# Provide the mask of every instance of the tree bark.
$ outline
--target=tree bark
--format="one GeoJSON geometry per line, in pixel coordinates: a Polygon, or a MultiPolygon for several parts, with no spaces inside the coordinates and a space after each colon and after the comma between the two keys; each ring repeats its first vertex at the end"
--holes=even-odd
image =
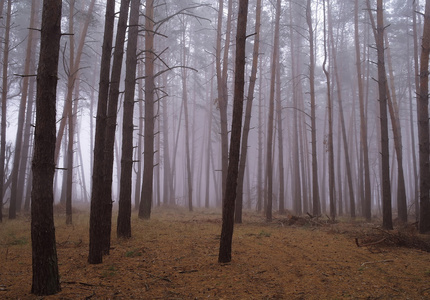
{"type": "Polygon", "coordinates": [[[241,134],[243,107],[244,90],[245,60],[246,30],[247,20],[248,0],[240,0],[237,25],[236,46],[235,81],[232,125],[230,145],[230,156],[228,169],[226,190],[223,203],[222,224],[218,261],[220,263],[227,263],[231,261],[231,251],[234,221],[234,212],[236,195],[239,159],[240,152],[241,134]]]}
{"type": "Polygon", "coordinates": [[[133,129],[134,131],[133,119],[134,111],[137,61],[138,22],[139,18],[140,0],[131,0],[129,27],[128,36],[126,60],[125,92],[124,99],[122,148],[119,205],[117,224],[117,237],[122,238],[131,238],[131,208],[132,186],[133,156],[133,129]]]}
{"type": "Polygon", "coordinates": [[[381,148],[381,164],[382,168],[381,173],[382,188],[383,224],[382,223],[383,228],[389,230],[393,228],[392,219],[391,196],[391,189],[389,165],[389,141],[388,124],[387,101],[388,96],[387,91],[387,81],[385,65],[384,31],[383,10],[383,0],[377,0],[377,9],[376,11],[377,15],[376,26],[375,24],[373,16],[370,9],[370,1],[367,0],[367,4],[376,43],[378,62],[377,64],[378,68],[378,86],[379,98],[380,120],[381,148]]]}
{"type": "Polygon", "coordinates": [[[248,139],[250,127],[252,108],[254,97],[254,91],[255,87],[258,64],[259,48],[260,38],[261,16],[261,0],[257,0],[256,9],[255,35],[253,51],[252,66],[250,80],[248,90],[248,94],[246,106],[245,117],[243,128],[243,132],[239,167],[238,182],[238,187],[236,200],[235,215],[235,223],[242,223],[243,194],[244,177],[247,155],[248,143],[248,139]]]}
{"type": "Polygon", "coordinates": [[[155,103],[154,102],[154,61],[155,57],[154,52],[154,0],[146,0],[145,27],[145,99],[145,113],[144,146],[144,166],[142,187],[141,200],[139,211],[139,218],[149,219],[151,214],[153,191],[153,177],[154,155],[154,128],[155,124],[154,107],[155,103]]]}
{"type": "Polygon", "coordinates": [[[108,0],[106,6],[105,24],[102,51],[100,74],[98,102],[96,122],[96,126],[94,152],[94,164],[92,176],[92,193],[91,200],[90,223],[89,254],[88,260],[90,264],[95,264],[102,263],[103,247],[103,220],[102,216],[105,210],[103,204],[107,191],[105,190],[104,183],[105,172],[104,167],[106,130],[107,118],[107,109],[109,90],[109,81],[111,53],[112,49],[113,33],[115,14],[115,0],[108,0]]]}
{"type": "Polygon", "coordinates": [[[430,167],[429,156],[430,152],[429,139],[429,124],[428,101],[428,96],[429,90],[428,86],[429,74],[430,33],[430,0],[426,0],[425,9],[423,34],[422,39],[422,44],[420,62],[420,92],[417,101],[418,127],[420,179],[420,208],[419,229],[420,233],[425,233],[430,231],[430,197],[429,193],[430,185],[430,167]]]}
{"type": "Polygon", "coordinates": [[[62,0],[43,0],[40,53],[37,77],[36,120],[34,152],[32,167],[33,173],[33,186],[32,195],[31,218],[32,262],[33,276],[31,292],[37,295],[49,295],[57,293],[61,290],[59,278],[53,211],[53,180],[55,171],[54,154],[55,150],[56,128],[56,90],[58,77],[57,73],[59,56],[61,32],[61,16],[62,0]]]}

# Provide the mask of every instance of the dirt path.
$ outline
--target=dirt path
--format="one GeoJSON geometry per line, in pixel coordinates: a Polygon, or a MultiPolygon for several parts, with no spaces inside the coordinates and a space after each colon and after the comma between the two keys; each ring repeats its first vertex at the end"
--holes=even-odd
{"type": "MultiPolygon", "coordinates": [[[[279,220],[267,225],[261,216],[249,214],[244,217],[244,223],[235,227],[233,246],[233,262],[223,266],[217,263],[219,236],[221,224],[219,212],[198,212],[191,214],[184,211],[155,211],[150,221],[133,220],[133,238],[129,240],[118,240],[113,236],[111,253],[100,266],[87,264],[88,244],[88,214],[74,215],[75,226],[66,226],[64,217],[57,217],[57,238],[62,288],[62,293],[44,299],[235,299],[430,299],[430,253],[419,250],[395,247],[357,247],[353,235],[342,233],[345,225],[339,224],[321,227],[304,226],[296,227],[283,225],[279,220]]],[[[30,294],[31,280],[30,223],[22,218],[16,221],[7,221],[0,226],[0,299],[41,299],[30,294]]],[[[361,223],[349,226],[360,232],[361,223]]]]}

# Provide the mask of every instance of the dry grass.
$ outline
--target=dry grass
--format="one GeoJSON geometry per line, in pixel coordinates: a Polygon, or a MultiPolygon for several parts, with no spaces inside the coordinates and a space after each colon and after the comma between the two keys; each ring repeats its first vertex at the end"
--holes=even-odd
{"type": "MultiPolygon", "coordinates": [[[[133,239],[119,241],[113,234],[111,254],[104,258],[103,264],[90,266],[87,262],[89,217],[86,213],[75,213],[73,226],[66,226],[64,215],[57,213],[56,229],[62,288],[62,292],[44,299],[248,299],[430,299],[430,253],[421,250],[380,244],[371,246],[357,247],[355,239],[370,241],[372,224],[344,222],[319,226],[309,223],[286,225],[285,217],[280,217],[270,224],[265,223],[263,216],[252,213],[244,214],[244,223],[235,227],[232,264],[218,265],[217,258],[221,220],[220,211],[198,211],[191,213],[179,208],[164,210],[156,209],[150,221],[144,221],[133,218],[133,239]]],[[[6,220],[0,227],[0,299],[41,299],[30,294],[31,270],[30,221],[24,216],[14,221],[6,220]]]]}

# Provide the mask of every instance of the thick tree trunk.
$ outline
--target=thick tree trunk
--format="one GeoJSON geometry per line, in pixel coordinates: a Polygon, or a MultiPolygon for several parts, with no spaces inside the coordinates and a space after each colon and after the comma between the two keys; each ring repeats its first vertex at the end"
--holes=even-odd
{"type": "Polygon", "coordinates": [[[239,169],[238,182],[238,187],[236,200],[235,215],[235,223],[242,223],[243,194],[244,176],[247,156],[248,142],[248,138],[249,134],[253,100],[254,100],[254,91],[258,66],[259,47],[260,39],[261,15],[261,0],[257,0],[256,9],[255,35],[253,51],[252,66],[250,80],[248,90],[248,94],[246,106],[245,117],[243,128],[243,132],[241,150],[239,169]]]}
{"type": "Polygon", "coordinates": [[[112,49],[113,33],[115,14],[115,0],[108,0],[106,7],[105,24],[102,51],[98,100],[94,152],[94,165],[92,175],[92,191],[91,200],[90,223],[89,252],[89,256],[88,260],[90,264],[95,264],[102,263],[103,247],[103,235],[104,231],[103,224],[103,215],[105,212],[104,201],[107,192],[104,186],[105,168],[104,170],[105,146],[107,115],[107,109],[109,90],[109,81],[111,53],[112,49]]]}
{"type": "Polygon", "coordinates": [[[61,16],[62,0],[43,0],[40,53],[37,77],[36,120],[34,152],[32,167],[33,173],[33,186],[32,195],[31,218],[32,262],[33,276],[31,292],[37,295],[50,295],[61,291],[58,268],[53,211],[53,181],[55,170],[54,156],[56,133],[56,90],[58,77],[57,73],[59,56],[61,32],[61,16]]]}
{"type": "Polygon", "coordinates": [[[229,157],[229,163],[226,190],[223,205],[222,229],[221,234],[218,261],[220,263],[227,263],[231,261],[231,251],[234,221],[234,212],[236,195],[238,171],[241,137],[241,132],[242,122],[245,76],[245,53],[248,0],[240,0],[237,26],[236,45],[235,83],[234,93],[233,112],[232,126],[229,157]]]}
{"type": "Polygon", "coordinates": [[[131,0],[130,16],[127,47],[126,62],[125,92],[124,99],[122,148],[120,185],[119,204],[117,223],[117,237],[122,238],[127,238],[131,237],[131,208],[132,186],[133,156],[133,133],[134,127],[133,122],[135,95],[137,56],[138,25],[139,17],[140,0],[131,0]]]}
{"type": "Polygon", "coordinates": [[[150,218],[152,205],[153,191],[153,177],[154,155],[154,128],[155,124],[154,107],[155,106],[154,99],[154,57],[155,59],[154,50],[154,0],[146,0],[145,27],[145,99],[145,113],[144,146],[144,166],[142,187],[141,200],[139,211],[139,218],[148,219],[150,218]]]}
{"type": "Polygon", "coordinates": [[[420,233],[425,233],[430,231],[430,197],[429,193],[430,187],[430,167],[429,156],[430,152],[429,139],[429,124],[428,101],[428,96],[429,90],[428,86],[429,74],[430,33],[430,0],[426,0],[425,10],[424,25],[422,41],[422,49],[420,61],[420,91],[417,104],[418,122],[419,157],[420,175],[420,208],[419,229],[420,233]]]}

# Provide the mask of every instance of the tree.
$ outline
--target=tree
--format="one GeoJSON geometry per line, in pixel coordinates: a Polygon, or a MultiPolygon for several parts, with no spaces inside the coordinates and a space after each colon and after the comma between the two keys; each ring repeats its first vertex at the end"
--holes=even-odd
{"type": "MultiPolygon", "coordinates": [[[[4,185],[4,179],[5,175],[4,171],[5,167],[6,140],[6,121],[7,103],[8,81],[8,67],[9,45],[10,26],[11,20],[11,4],[12,0],[8,0],[7,7],[6,27],[5,34],[4,42],[3,61],[3,66],[2,70],[3,78],[2,82],[1,105],[2,109],[1,110],[2,115],[1,120],[1,127],[0,150],[0,222],[2,222],[3,199],[4,185]]],[[[9,218],[11,218],[11,208],[9,208],[9,218]]],[[[15,216],[15,211],[13,211],[12,218],[16,217],[15,216]]]]}
{"type": "Polygon", "coordinates": [[[107,109],[109,89],[109,75],[113,36],[113,32],[115,15],[115,0],[108,0],[106,3],[105,24],[102,49],[101,63],[99,85],[99,89],[96,124],[94,151],[94,160],[92,176],[92,189],[91,200],[90,223],[89,255],[88,260],[90,264],[95,264],[102,263],[103,247],[103,214],[104,212],[103,201],[106,191],[104,185],[104,153],[107,116],[107,109]]]}
{"type": "Polygon", "coordinates": [[[250,128],[252,106],[254,98],[254,91],[256,80],[258,65],[259,50],[260,38],[261,16],[261,0],[257,0],[256,7],[255,36],[253,51],[252,66],[247,99],[245,117],[243,128],[241,151],[239,168],[238,181],[238,188],[236,200],[235,215],[235,223],[242,223],[243,192],[244,175],[246,163],[247,155],[248,143],[248,139],[250,128]]]}
{"type": "Polygon", "coordinates": [[[388,125],[387,102],[388,95],[387,94],[387,79],[385,65],[384,31],[385,29],[383,15],[383,0],[377,0],[377,10],[376,8],[377,18],[376,25],[370,9],[370,0],[367,0],[367,6],[371,21],[376,44],[377,56],[378,80],[379,105],[381,148],[381,168],[383,219],[383,223],[382,225],[384,229],[393,229],[392,219],[391,196],[391,189],[389,165],[389,142],[388,125]]]}
{"type": "MultiPolygon", "coordinates": [[[[335,189],[335,185],[334,160],[333,137],[333,107],[331,95],[331,85],[329,71],[327,68],[328,52],[327,54],[326,19],[326,4],[325,0],[323,0],[324,26],[324,53],[323,70],[326,76],[327,96],[328,123],[328,156],[329,178],[329,183],[330,205],[330,216],[333,221],[336,216],[336,208],[335,189]]],[[[329,0],[327,0],[327,6],[329,6],[329,0]]]]}
{"type": "Polygon", "coordinates": [[[271,70],[270,88],[269,101],[269,110],[268,114],[267,137],[266,169],[267,183],[267,196],[266,219],[267,223],[272,221],[272,209],[273,187],[273,173],[272,150],[273,133],[274,119],[275,85],[277,68],[279,68],[279,38],[280,16],[281,5],[280,0],[277,0],[276,9],[275,19],[274,40],[272,61],[271,70]]]}
{"type": "Polygon", "coordinates": [[[422,48],[420,60],[420,80],[419,97],[417,97],[418,130],[419,150],[420,195],[420,206],[419,229],[420,233],[425,233],[430,231],[430,197],[429,193],[430,187],[430,167],[429,156],[430,152],[429,137],[429,130],[428,95],[429,91],[428,87],[430,42],[430,0],[426,0],[424,20],[424,26],[422,40],[422,48]]]}
{"type": "Polygon", "coordinates": [[[316,113],[315,90],[315,70],[314,37],[314,30],[312,25],[312,21],[311,0],[307,0],[306,16],[309,32],[309,52],[310,56],[309,71],[310,99],[311,113],[311,141],[312,169],[312,193],[313,213],[315,216],[319,215],[321,211],[320,204],[319,193],[318,170],[317,154],[316,121],[316,113]]]}
{"type": "Polygon", "coordinates": [[[364,172],[364,188],[365,192],[364,199],[362,199],[362,213],[366,220],[370,222],[371,216],[371,192],[369,160],[368,140],[367,133],[367,124],[364,101],[364,96],[362,75],[362,71],[360,51],[359,30],[358,23],[359,17],[358,13],[359,9],[358,4],[358,0],[355,0],[354,13],[354,41],[355,45],[356,65],[357,76],[358,92],[359,99],[360,121],[360,133],[361,149],[363,154],[364,172]]]}
{"type": "Polygon", "coordinates": [[[137,52],[138,28],[140,0],[131,0],[129,27],[127,47],[126,62],[125,94],[124,99],[123,124],[122,149],[120,186],[119,205],[117,224],[117,236],[127,238],[131,237],[131,212],[132,180],[133,158],[133,131],[134,127],[133,123],[134,101],[136,81],[137,52]]]}
{"type": "Polygon", "coordinates": [[[243,109],[245,61],[246,30],[248,7],[248,0],[240,0],[239,3],[236,40],[235,85],[234,91],[233,114],[229,156],[229,164],[227,176],[227,182],[225,194],[223,201],[222,225],[218,261],[220,263],[227,263],[231,261],[231,250],[234,225],[234,212],[236,195],[239,159],[240,152],[241,134],[242,119],[243,109]]]}
{"type": "Polygon", "coordinates": [[[56,128],[56,101],[57,73],[59,56],[61,32],[61,18],[62,0],[44,0],[43,5],[39,62],[37,74],[36,119],[33,164],[33,186],[32,195],[31,218],[32,262],[33,276],[31,293],[38,295],[48,295],[57,293],[61,290],[59,278],[53,212],[53,181],[55,170],[54,154],[55,150],[56,128]]]}
{"type": "Polygon", "coordinates": [[[145,106],[144,139],[144,165],[141,198],[139,209],[139,218],[149,219],[151,214],[153,189],[153,178],[154,156],[154,128],[155,124],[154,105],[154,91],[155,87],[154,80],[154,60],[155,56],[154,43],[154,0],[146,0],[145,25],[145,106]]]}

